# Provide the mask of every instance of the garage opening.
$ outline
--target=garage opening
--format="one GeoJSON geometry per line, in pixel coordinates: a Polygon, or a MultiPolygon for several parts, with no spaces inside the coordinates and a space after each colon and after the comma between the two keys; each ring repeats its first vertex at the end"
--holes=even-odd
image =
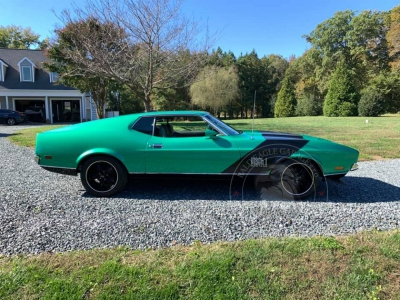
{"type": "Polygon", "coordinates": [[[22,112],[26,113],[27,121],[32,122],[46,123],[45,108],[45,102],[44,100],[40,100],[34,99],[36,100],[15,100],[15,103],[16,111],[22,112]]]}
{"type": "Polygon", "coordinates": [[[61,123],[59,122],[68,123],[75,123],[80,122],[80,101],[78,100],[52,100],[52,105],[53,123],[61,123]]]}

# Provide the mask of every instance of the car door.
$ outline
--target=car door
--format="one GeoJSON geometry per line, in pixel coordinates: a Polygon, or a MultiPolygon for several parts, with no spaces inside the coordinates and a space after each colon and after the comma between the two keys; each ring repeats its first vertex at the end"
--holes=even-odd
{"type": "MultiPolygon", "coordinates": [[[[180,131],[175,131],[174,135],[170,136],[160,136],[154,135],[148,140],[146,150],[146,173],[202,174],[219,174],[240,158],[240,153],[236,144],[230,136],[223,135],[211,136],[205,136],[204,131],[191,131],[182,130],[180,131]]],[[[205,131],[207,123],[204,123],[204,129],[205,131]]],[[[185,129],[189,126],[185,125],[185,129]]]]}

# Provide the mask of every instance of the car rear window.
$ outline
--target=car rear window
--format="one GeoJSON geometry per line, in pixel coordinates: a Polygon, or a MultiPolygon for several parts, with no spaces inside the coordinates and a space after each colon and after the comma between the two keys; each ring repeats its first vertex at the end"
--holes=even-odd
{"type": "Polygon", "coordinates": [[[132,129],[147,134],[152,135],[153,131],[154,117],[143,117],[136,121],[137,122],[133,125],[132,129]]]}

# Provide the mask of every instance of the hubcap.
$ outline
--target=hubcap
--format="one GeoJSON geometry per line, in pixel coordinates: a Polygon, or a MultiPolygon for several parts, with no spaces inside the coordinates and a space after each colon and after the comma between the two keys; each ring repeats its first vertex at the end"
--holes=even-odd
{"type": "Polygon", "coordinates": [[[87,168],[86,175],[86,180],[89,186],[94,190],[98,192],[108,192],[114,188],[118,181],[118,175],[117,171],[113,165],[108,162],[104,161],[98,161],[93,163],[87,168]]]}

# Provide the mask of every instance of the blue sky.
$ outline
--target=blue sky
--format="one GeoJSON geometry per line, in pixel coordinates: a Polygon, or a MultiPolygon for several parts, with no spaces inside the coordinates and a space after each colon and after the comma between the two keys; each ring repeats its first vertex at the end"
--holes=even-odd
{"type": "MultiPolygon", "coordinates": [[[[400,4],[398,0],[282,0],[278,1],[266,0],[184,0],[182,8],[184,14],[195,19],[202,24],[207,24],[211,32],[220,31],[219,37],[215,44],[215,48],[219,46],[225,51],[231,50],[236,56],[250,52],[254,49],[260,57],[271,54],[279,54],[287,58],[293,54],[299,57],[309,46],[301,35],[308,34],[320,23],[333,16],[335,12],[348,9],[356,11],[370,10],[387,11],[400,4]]],[[[84,1],[56,0],[0,0],[1,6],[0,25],[5,26],[13,24],[25,27],[30,27],[43,38],[52,35],[52,31],[57,24],[62,25],[52,10],[58,14],[64,9],[71,9],[71,2],[78,6],[83,6],[84,1]]]]}

